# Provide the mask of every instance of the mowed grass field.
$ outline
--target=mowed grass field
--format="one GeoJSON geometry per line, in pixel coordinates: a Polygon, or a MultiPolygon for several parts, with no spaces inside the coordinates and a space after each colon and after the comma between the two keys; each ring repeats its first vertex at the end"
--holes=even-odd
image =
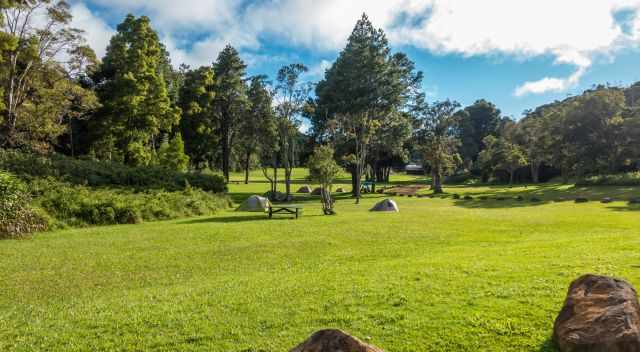
{"type": "MultiPolygon", "coordinates": [[[[337,216],[321,216],[319,199],[301,196],[295,201],[305,205],[305,214],[299,221],[281,217],[270,221],[263,214],[227,212],[208,217],[135,225],[81,229],[39,234],[30,240],[0,241],[0,351],[205,351],[236,352],[287,351],[319,328],[341,328],[388,351],[553,351],[550,339],[553,322],[563,302],[569,283],[582,274],[594,273],[620,276],[640,288],[640,208],[621,201],[603,205],[597,201],[604,196],[623,198],[640,196],[640,189],[607,187],[587,189],[556,185],[507,188],[458,186],[445,188],[450,193],[509,197],[517,195],[542,198],[540,202],[505,200],[457,200],[450,198],[397,198],[401,213],[372,213],[368,211],[383,195],[367,195],[359,206],[345,195],[338,197],[337,216]],[[580,195],[595,200],[586,204],[553,201],[580,195]]],[[[231,196],[237,201],[269,189],[259,173],[252,174],[253,184],[230,184],[231,196]]],[[[420,182],[414,177],[399,175],[392,180],[404,183],[420,182]]],[[[297,183],[304,183],[304,170],[296,171],[297,183]]]]}

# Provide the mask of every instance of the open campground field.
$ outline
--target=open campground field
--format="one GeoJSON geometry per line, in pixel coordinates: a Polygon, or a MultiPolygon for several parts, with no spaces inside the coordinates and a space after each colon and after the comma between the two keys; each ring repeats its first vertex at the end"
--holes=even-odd
{"type": "MultiPolygon", "coordinates": [[[[588,189],[557,185],[523,187],[466,186],[444,187],[449,194],[444,198],[395,197],[401,213],[374,213],[367,211],[385,195],[367,195],[358,206],[346,195],[338,196],[337,216],[322,216],[318,198],[297,195],[295,202],[305,206],[304,216],[299,221],[284,217],[270,220],[262,214],[227,211],[214,216],[144,224],[69,230],[40,234],[29,240],[0,241],[0,351],[75,351],[128,350],[250,352],[288,350],[317,330],[330,327],[343,329],[389,351],[553,351],[550,341],[553,322],[564,300],[569,283],[585,272],[619,276],[640,286],[640,207],[621,201],[601,205],[601,197],[624,199],[640,196],[640,188],[605,187],[588,189]],[[474,200],[452,199],[451,194],[474,194],[474,200]],[[577,205],[571,199],[586,197],[593,201],[577,205]],[[513,199],[522,194],[524,201],[513,199]]],[[[230,195],[236,203],[253,194],[264,194],[269,185],[260,179],[248,185],[230,184],[230,195]]],[[[407,184],[421,181],[401,174],[392,180],[407,184]]],[[[298,183],[303,183],[304,174],[299,170],[298,183]]]]}

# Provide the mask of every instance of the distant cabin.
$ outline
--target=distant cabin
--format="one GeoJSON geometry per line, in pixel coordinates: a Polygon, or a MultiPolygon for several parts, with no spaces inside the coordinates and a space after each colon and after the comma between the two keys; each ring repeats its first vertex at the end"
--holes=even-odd
{"type": "Polygon", "coordinates": [[[424,166],[416,163],[410,163],[412,164],[408,164],[405,168],[406,173],[409,174],[420,175],[424,174],[424,166]]]}

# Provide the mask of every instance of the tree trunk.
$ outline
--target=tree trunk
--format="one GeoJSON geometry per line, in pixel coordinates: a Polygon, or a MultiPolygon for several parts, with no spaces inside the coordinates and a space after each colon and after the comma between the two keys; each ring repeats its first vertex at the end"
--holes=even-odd
{"type": "Polygon", "coordinates": [[[532,162],[531,165],[531,169],[532,181],[534,184],[538,184],[539,182],[539,178],[540,164],[536,162],[532,162]]]}
{"type": "Polygon", "coordinates": [[[285,168],[285,180],[286,194],[287,200],[290,196],[291,194],[291,181],[292,169],[289,164],[289,168],[285,168]]]}
{"type": "Polygon", "coordinates": [[[442,177],[440,173],[435,169],[437,168],[433,168],[432,171],[432,189],[434,194],[441,194],[443,193],[442,184],[442,177]]]}
{"type": "Polygon", "coordinates": [[[356,170],[355,183],[354,194],[356,198],[356,204],[360,203],[361,194],[362,182],[362,177],[360,168],[357,168],[356,170]]]}
{"type": "Polygon", "coordinates": [[[246,153],[245,166],[245,185],[249,184],[249,177],[250,161],[251,153],[249,152],[246,153]]]}
{"type": "Polygon", "coordinates": [[[356,185],[357,187],[356,180],[356,174],[355,169],[351,169],[350,171],[351,175],[352,192],[352,196],[355,197],[356,195],[356,185]]]}
{"type": "Polygon", "coordinates": [[[513,186],[515,170],[509,170],[510,179],[509,180],[509,186],[511,187],[513,186]]]}
{"type": "Polygon", "coordinates": [[[223,129],[223,134],[222,152],[223,156],[222,164],[223,174],[226,182],[228,183],[230,178],[229,176],[230,160],[230,156],[229,133],[228,128],[226,125],[223,129]]]}

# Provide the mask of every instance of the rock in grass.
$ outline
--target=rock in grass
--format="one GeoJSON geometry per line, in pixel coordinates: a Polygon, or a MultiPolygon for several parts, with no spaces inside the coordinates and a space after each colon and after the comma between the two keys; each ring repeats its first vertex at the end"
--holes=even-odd
{"type": "Polygon", "coordinates": [[[610,277],[591,275],[585,275],[571,283],[564,305],[557,318],[554,325],[553,339],[561,352],[605,352],[625,352],[640,351],[640,306],[635,289],[627,282],[610,277]]]}
{"type": "Polygon", "coordinates": [[[589,201],[589,199],[581,197],[575,199],[575,203],[588,203],[589,201]]]}
{"type": "Polygon", "coordinates": [[[315,333],[306,341],[294,348],[289,351],[291,352],[384,352],[383,350],[371,345],[367,344],[348,334],[340,330],[332,329],[327,330],[322,330],[315,333]]]}
{"type": "Polygon", "coordinates": [[[606,204],[611,203],[615,200],[614,199],[610,197],[606,197],[601,200],[601,203],[606,204]]]}
{"type": "Polygon", "coordinates": [[[467,194],[464,198],[464,200],[473,200],[474,198],[472,196],[468,195],[467,194]]]}
{"type": "Polygon", "coordinates": [[[453,194],[452,198],[457,200],[461,198],[462,197],[458,194],[453,194]]]}

